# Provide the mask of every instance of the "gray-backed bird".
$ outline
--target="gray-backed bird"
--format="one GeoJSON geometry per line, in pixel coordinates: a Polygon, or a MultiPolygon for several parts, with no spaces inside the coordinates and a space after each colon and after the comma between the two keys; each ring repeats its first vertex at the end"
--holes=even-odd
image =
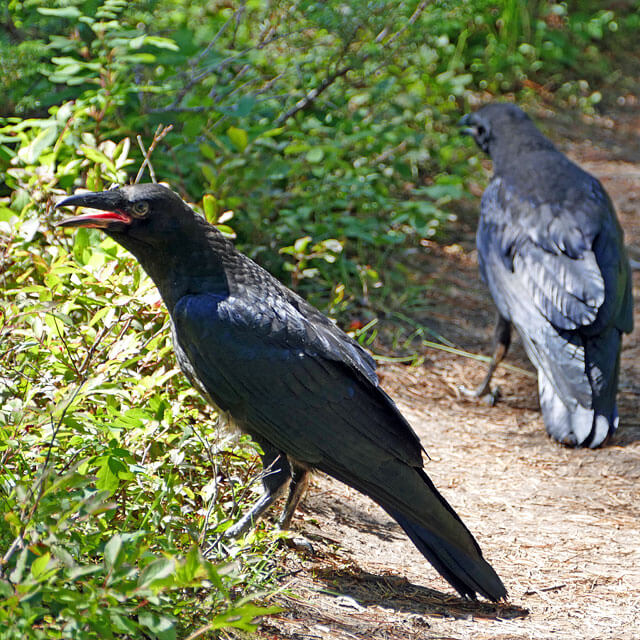
{"type": "Polygon", "coordinates": [[[498,103],[485,106],[460,120],[460,125],[492,159],[494,174],[482,197],[477,242],[480,270],[498,309],[494,352],[487,376],[473,395],[486,395],[493,372],[509,348],[512,325],[517,329],[528,355],[537,370],[540,406],[547,432],[553,439],[571,446],[598,447],[619,425],[616,401],[622,333],[633,330],[630,267],[623,243],[623,234],[611,201],[600,182],[568,159],[536,127],[530,118],[514,104],[498,103]]]}

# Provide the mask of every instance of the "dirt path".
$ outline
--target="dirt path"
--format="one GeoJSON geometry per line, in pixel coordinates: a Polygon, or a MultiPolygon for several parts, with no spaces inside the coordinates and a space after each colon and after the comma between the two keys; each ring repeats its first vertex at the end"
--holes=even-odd
{"type": "MultiPolygon", "coordinates": [[[[426,471],[464,519],[510,591],[510,603],[499,606],[460,600],[445,581],[430,567],[397,526],[372,501],[326,477],[317,475],[293,525],[314,543],[315,555],[288,554],[284,590],[277,600],[287,611],[262,623],[261,638],[372,639],[618,639],[637,640],[640,636],[640,317],[636,314],[636,331],[624,341],[619,401],[622,425],[612,444],[598,451],[568,450],[547,439],[537,405],[535,378],[501,369],[494,380],[502,389],[502,401],[493,409],[457,398],[456,387],[462,380],[480,381],[485,368],[474,360],[431,350],[423,367],[382,366],[382,382],[416,429],[431,456],[426,471]]],[[[422,320],[465,349],[485,353],[490,344],[494,311],[487,292],[478,277],[471,228],[464,225],[456,247],[427,246],[419,261],[424,278],[438,283],[429,293],[434,309],[422,320]]],[[[640,166],[629,163],[640,148],[640,117],[621,113],[615,133],[604,118],[581,130],[580,137],[598,139],[600,145],[558,143],[581,165],[600,178],[617,206],[632,258],[640,259],[640,166]]],[[[520,346],[516,345],[507,362],[532,371],[520,346]]],[[[634,271],[636,310],[640,312],[640,271],[634,271]]]]}

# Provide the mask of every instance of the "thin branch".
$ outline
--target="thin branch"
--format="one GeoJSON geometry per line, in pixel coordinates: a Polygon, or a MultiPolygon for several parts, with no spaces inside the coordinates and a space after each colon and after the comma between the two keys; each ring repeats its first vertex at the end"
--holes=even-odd
{"type": "Polygon", "coordinates": [[[59,319],[53,313],[49,312],[49,313],[54,319],[54,325],[56,329],[58,336],[63,344],[68,357],[74,371],[77,376],[80,376],[80,371],[77,366],[75,361],[59,325],[59,319]]]}
{"type": "Polygon", "coordinates": [[[234,94],[245,89],[251,85],[259,80],[258,78],[253,78],[236,87],[226,94],[218,99],[217,102],[221,102],[223,99],[227,99],[234,94]]]}
{"type": "Polygon", "coordinates": [[[242,15],[245,11],[246,7],[246,0],[244,0],[241,5],[235,13],[235,23],[234,30],[231,41],[231,47],[235,47],[236,39],[242,15]]]}
{"type": "Polygon", "coordinates": [[[156,183],[156,178],[155,173],[150,161],[150,157],[158,143],[173,129],[173,125],[169,125],[163,128],[162,125],[159,125],[154,136],[151,144],[148,150],[145,149],[141,136],[137,134],[137,140],[143,154],[144,158],[143,162],[138,172],[133,184],[137,184],[142,177],[145,167],[149,168],[150,175],[153,183],[156,183]]]}
{"type": "MultiPolygon", "coordinates": [[[[190,66],[193,73],[200,63],[212,49],[231,23],[235,19],[236,13],[228,18],[205,48],[196,56],[190,66]]],[[[162,110],[171,111],[176,110],[176,109],[183,98],[195,82],[193,77],[189,80],[180,92],[176,96],[175,100],[167,107],[162,110]]],[[[187,74],[183,71],[179,76],[186,78],[187,74]]],[[[157,110],[153,110],[152,112],[157,112],[157,110]]]]}
{"type": "MultiPolygon", "coordinates": [[[[405,24],[384,43],[385,47],[394,43],[409,27],[413,25],[431,2],[433,0],[422,0],[418,6],[405,24]]],[[[378,43],[382,42],[388,31],[387,31],[386,27],[376,38],[375,42],[378,43]]]]}
{"type": "MultiPolygon", "coordinates": [[[[340,77],[345,75],[352,70],[353,66],[345,66],[326,77],[319,86],[309,91],[305,97],[300,100],[290,109],[276,119],[276,126],[282,125],[286,120],[307,107],[315,101],[323,91],[324,91],[340,77]]],[[[432,0],[422,0],[405,24],[383,44],[387,47],[394,43],[411,25],[413,25],[432,0]]],[[[382,42],[388,33],[388,29],[384,28],[380,33],[374,42],[378,43],[382,42]]],[[[346,43],[345,48],[341,54],[340,59],[342,59],[348,48],[351,43],[346,43]]],[[[364,62],[369,58],[369,54],[365,54],[360,60],[360,64],[364,62]]]]}
{"type": "Polygon", "coordinates": [[[275,127],[283,125],[289,118],[294,116],[300,111],[304,110],[311,104],[330,86],[339,78],[346,75],[353,67],[349,65],[341,68],[328,76],[316,87],[310,91],[292,107],[286,112],[278,117],[275,123],[275,127]]]}
{"type": "Polygon", "coordinates": [[[198,113],[203,112],[209,109],[209,107],[201,106],[193,106],[189,107],[185,106],[178,106],[175,102],[170,105],[163,107],[153,108],[148,110],[147,113],[152,114],[177,113],[198,113]]]}
{"type": "MultiPolygon", "coordinates": [[[[192,87],[198,84],[210,75],[221,73],[227,66],[236,60],[255,50],[259,50],[277,40],[289,37],[301,31],[297,30],[283,34],[275,34],[262,41],[260,41],[255,45],[233,54],[224,59],[217,64],[200,72],[189,79],[183,88],[179,91],[171,104],[165,108],[168,111],[172,111],[179,107],[182,100],[192,87]]],[[[198,61],[202,58],[199,55],[198,61]]]]}
{"type": "Polygon", "coordinates": [[[194,62],[192,66],[193,67],[197,66],[200,62],[208,53],[215,45],[220,37],[221,37],[228,26],[235,18],[235,14],[230,16],[227,20],[220,28],[213,38],[201,53],[197,57],[194,62]]]}
{"type": "MultiPolygon", "coordinates": [[[[276,76],[267,81],[259,90],[255,92],[255,96],[268,92],[285,74],[284,70],[276,76]]],[[[273,97],[279,97],[277,96],[270,96],[266,99],[273,97]]],[[[289,95],[288,93],[281,95],[289,95]]]]}

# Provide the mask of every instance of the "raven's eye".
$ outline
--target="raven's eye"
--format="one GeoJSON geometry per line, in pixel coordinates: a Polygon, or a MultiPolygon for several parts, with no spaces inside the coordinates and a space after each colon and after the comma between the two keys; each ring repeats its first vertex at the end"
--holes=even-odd
{"type": "Polygon", "coordinates": [[[131,212],[134,216],[139,217],[143,217],[147,215],[149,211],[150,207],[148,202],[144,201],[140,201],[133,204],[131,208],[131,212]]]}
{"type": "Polygon", "coordinates": [[[479,124],[476,128],[476,132],[478,136],[484,136],[485,132],[486,131],[484,126],[479,124]]]}

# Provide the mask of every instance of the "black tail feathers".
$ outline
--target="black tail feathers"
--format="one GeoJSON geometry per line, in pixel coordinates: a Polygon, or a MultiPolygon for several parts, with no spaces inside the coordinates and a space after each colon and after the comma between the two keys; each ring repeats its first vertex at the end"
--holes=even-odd
{"type": "Polygon", "coordinates": [[[396,520],[419,550],[444,578],[464,597],[475,599],[477,593],[492,601],[498,601],[507,597],[507,592],[501,580],[494,570],[482,557],[480,553],[474,558],[449,543],[439,536],[412,522],[405,516],[397,512],[389,511],[390,515],[396,520]]]}

